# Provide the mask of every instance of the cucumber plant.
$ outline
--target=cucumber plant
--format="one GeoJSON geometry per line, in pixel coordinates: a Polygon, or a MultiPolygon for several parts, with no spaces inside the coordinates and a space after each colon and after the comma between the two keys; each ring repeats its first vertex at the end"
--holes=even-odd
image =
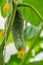
{"type": "MultiPolygon", "coordinates": [[[[15,46],[18,51],[18,52],[21,52],[19,53],[19,57],[20,57],[20,55],[23,55],[24,54],[24,56],[20,63],[19,63],[19,65],[24,65],[25,64],[27,65],[26,62],[30,59],[31,51],[32,51],[32,49],[35,47],[36,44],[39,40],[38,40],[40,38],[40,35],[43,29],[43,16],[42,16],[43,14],[41,13],[41,11],[39,10],[41,7],[40,8],[37,8],[37,5],[36,8],[32,6],[34,5],[34,0],[32,1],[32,0],[29,1],[28,0],[23,0],[23,2],[20,2],[19,0],[12,0],[10,1],[10,0],[8,0],[8,2],[7,2],[7,6],[5,4],[6,4],[6,0],[5,1],[3,0],[1,1],[1,4],[4,1],[4,4],[0,5],[1,11],[2,13],[1,14],[2,14],[2,17],[4,15],[4,17],[7,17],[6,24],[5,24],[5,33],[4,33],[5,35],[3,35],[4,37],[3,40],[0,46],[0,65],[4,65],[6,63],[4,62],[3,51],[5,47],[6,41],[8,40],[8,37],[9,37],[10,31],[12,31],[13,40],[14,40],[15,46]],[[25,42],[24,42],[25,40],[24,40],[23,33],[25,33],[23,32],[23,27],[24,26],[23,23],[24,23],[24,19],[26,19],[26,21],[29,21],[33,25],[37,27],[38,24],[42,23],[42,25],[40,26],[40,29],[38,30],[37,34],[32,36],[34,36],[33,40],[32,40],[30,49],[27,52],[25,52],[26,51],[26,45],[25,42]],[[30,19],[32,15],[33,15],[34,18],[30,19]],[[24,14],[24,18],[23,18],[22,13],[24,14]],[[10,13],[8,12],[10,7],[10,13]],[[21,9],[22,13],[20,12],[21,9]],[[34,22],[35,19],[37,20],[34,22]],[[32,11],[29,10],[31,9],[32,11]],[[2,9],[3,7],[4,9],[2,9]],[[28,8],[27,10],[26,8],[28,8]],[[29,14],[29,15],[26,15],[29,14]],[[27,2],[25,3],[25,2],[27,2]],[[24,7],[22,8],[22,7],[24,7]],[[2,10],[4,10],[2,11],[2,10]],[[31,20],[33,20],[31,21],[31,20]],[[4,5],[5,5],[5,6],[4,5]],[[4,6],[4,7],[3,6],[4,6]],[[37,8],[37,9],[36,8],[37,8]],[[27,11],[28,10],[28,11],[27,11]],[[39,10],[39,11],[38,10],[39,10]],[[29,11],[29,12],[28,12],[29,11]],[[40,12],[40,13],[39,13],[40,12]],[[4,14],[3,14],[4,13],[4,14]],[[7,13],[8,13],[8,14],[7,13]],[[30,14],[31,13],[31,14],[30,14]],[[41,13],[41,14],[40,13],[41,13]],[[35,17],[34,17],[35,16],[35,17]],[[29,19],[29,20],[28,20],[29,19]],[[41,22],[40,22],[41,21],[41,22]],[[2,56],[2,57],[1,57],[2,56]],[[3,63],[3,64],[2,64],[3,63]]],[[[43,40],[43,37],[42,37],[42,40],[43,40]]],[[[37,0],[36,1],[37,2],[37,0]]],[[[40,3],[40,2],[38,1],[40,3]]],[[[41,3],[43,3],[41,2],[41,3]]],[[[32,28],[31,28],[32,29],[32,28]]],[[[31,36],[31,35],[30,36],[31,36]]],[[[17,65],[18,65],[18,64],[17,65]]]]}

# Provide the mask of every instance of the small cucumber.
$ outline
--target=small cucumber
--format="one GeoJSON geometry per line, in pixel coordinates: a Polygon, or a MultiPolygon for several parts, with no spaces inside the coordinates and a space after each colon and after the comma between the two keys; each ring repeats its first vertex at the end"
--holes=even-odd
{"type": "Polygon", "coordinates": [[[12,33],[15,45],[17,50],[20,51],[21,49],[25,49],[25,45],[23,37],[23,28],[24,24],[23,26],[24,22],[23,17],[22,18],[22,14],[19,9],[18,11],[17,9],[14,21],[12,28],[12,33]]]}

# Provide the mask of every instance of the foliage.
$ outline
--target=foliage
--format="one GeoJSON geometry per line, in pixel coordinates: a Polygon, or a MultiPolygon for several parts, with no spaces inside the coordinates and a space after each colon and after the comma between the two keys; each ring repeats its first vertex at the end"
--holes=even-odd
{"type": "Polygon", "coordinates": [[[5,65],[14,65],[15,64],[15,65],[18,65],[19,64],[19,65],[24,65],[25,64],[25,65],[30,65],[31,64],[32,65],[36,64],[36,65],[42,65],[43,64],[43,60],[39,62],[33,62],[31,63],[29,62],[26,64],[26,63],[31,57],[33,57],[31,52],[33,48],[35,52],[35,55],[36,55],[42,51],[43,51],[43,49],[40,48],[41,41],[43,43],[43,37],[40,37],[40,35],[43,29],[43,0],[23,0],[20,2],[20,0],[12,0],[12,1],[9,0],[9,2],[8,3],[11,5],[11,7],[9,11],[5,13],[3,10],[3,6],[7,3],[7,0],[0,0],[0,7],[1,9],[0,10],[1,10],[1,13],[4,18],[7,17],[8,20],[5,21],[8,22],[6,23],[7,25],[5,36],[2,39],[0,39],[0,42],[1,44],[0,44],[0,65],[4,65],[4,57],[3,57],[3,51],[5,46],[5,40],[6,40],[6,44],[10,43],[10,42],[13,42],[13,38],[12,38],[12,32],[10,33],[10,31],[12,30],[12,26],[13,26],[14,20],[15,19],[16,12],[18,8],[22,13],[23,14],[23,18],[25,19],[26,22],[30,22],[31,26],[29,26],[25,28],[23,34],[24,35],[24,41],[25,41],[27,47],[28,46],[29,47],[29,50],[26,52],[26,54],[24,55],[24,57],[22,57],[19,59],[17,57],[18,54],[15,54],[15,55],[11,56],[11,58],[8,63],[6,63],[5,65]],[[9,15],[11,16],[9,17],[9,15]],[[41,4],[39,5],[39,4],[41,4]],[[7,13],[9,13],[7,14],[7,13]],[[9,34],[11,34],[9,35],[9,34]],[[8,24],[7,23],[8,23],[8,24]],[[11,40],[11,41],[10,41],[11,40]],[[3,63],[3,64],[2,64],[3,63]]]}

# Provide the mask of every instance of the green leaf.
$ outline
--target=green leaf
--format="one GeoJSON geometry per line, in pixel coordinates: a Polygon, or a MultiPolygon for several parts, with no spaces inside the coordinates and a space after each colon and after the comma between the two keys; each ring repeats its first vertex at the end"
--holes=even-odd
{"type": "MultiPolygon", "coordinates": [[[[24,38],[26,45],[30,47],[33,40],[37,34],[40,29],[42,25],[42,21],[37,27],[30,25],[32,26],[27,26],[24,30],[24,38]]],[[[41,43],[41,40],[43,43],[43,37],[39,37],[39,38],[37,42],[37,43],[41,43]]],[[[37,44],[36,43],[36,45],[37,45],[37,44]]]]}
{"type": "Polygon", "coordinates": [[[42,61],[32,62],[29,63],[29,62],[26,64],[24,65],[43,65],[43,59],[42,61]]]}
{"type": "Polygon", "coordinates": [[[6,2],[6,0],[2,0],[1,3],[1,7],[0,5],[1,9],[1,13],[4,18],[8,15],[4,12],[3,11],[3,7],[5,6],[6,2]]]}
{"type": "MultiPolygon", "coordinates": [[[[6,45],[7,45],[13,42],[12,32],[10,32],[8,39],[6,43],[6,45]]],[[[0,45],[1,43],[2,42],[4,37],[3,37],[1,38],[0,39],[0,45]]],[[[4,30],[0,30],[0,34],[2,31],[4,30]]]]}
{"type": "MultiPolygon", "coordinates": [[[[1,13],[4,18],[10,14],[11,10],[11,7],[10,10],[8,12],[4,12],[3,9],[3,7],[7,4],[7,0],[2,0],[1,3],[1,7],[0,5],[1,9],[0,8],[1,12],[1,13]]],[[[11,5],[11,4],[10,3],[10,5],[11,5]]]]}
{"type": "MultiPolygon", "coordinates": [[[[18,59],[17,56],[17,54],[13,55],[12,55],[10,59],[7,63],[4,64],[7,65],[19,65],[19,64],[21,60],[22,59],[18,59]]],[[[32,62],[26,62],[28,63],[24,65],[43,65],[43,59],[42,61],[32,62]]]]}
{"type": "Polygon", "coordinates": [[[4,18],[8,15],[7,14],[6,12],[3,12],[3,7],[1,10],[1,14],[4,18]]]}
{"type": "Polygon", "coordinates": [[[13,55],[12,55],[9,61],[7,61],[9,62],[4,65],[18,65],[20,63],[21,59],[16,57],[19,55],[17,54],[13,55]]]}
{"type": "Polygon", "coordinates": [[[0,0],[0,7],[4,6],[6,4],[7,0],[0,0]]]}
{"type": "Polygon", "coordinates": [[[37,27],[31,26],[27,26],[24,31],[24,39],[31,39],[36,36],[36,35],[39,30],[37,27]]]}
{"type": "Polygon", "coordinates": [[[11,31],[8,38],[8,39],[6,43],[7,45],[13,42],[13,39],[11,31]]]}
{"type": "Polygon", "coordinates": [[[4,12],[3,9],[4,5],[2,8],[1,6],[1,13],[4,18],[8,16],[9,16],[9,15],[11,12],[11,7],[10,10],[8,12],[4,12]]]}
{"type": "MultiPolygon", "coordinates": [[[[0,45],[3,39],[3,37],[1,37],[0,40],[0,45]]],[[[3,30],[1,28],[0,32],[0,36],[3,30]]]]}
{"type": "MultiPolygon", "coordinates": [[[[23,12],[23,16],[26,21],[31,23],[31,24],[36,26],[37,25],[40,23],[40,20],[37,16],[30,8],[23,7],[19,9],[23,12]]],[[[23,3],[27,3],[30,4],[39,11],[39,12],[43,17],[43,0],[23,0],[23,3]]]]}

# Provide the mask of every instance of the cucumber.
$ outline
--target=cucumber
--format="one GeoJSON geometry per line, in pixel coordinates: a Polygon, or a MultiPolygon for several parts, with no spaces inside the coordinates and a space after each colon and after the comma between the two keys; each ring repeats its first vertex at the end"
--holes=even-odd
{"type": "Polygon", "coordinates": [[[17,50],[20,51],[22,49],[26,49],[25,43],[23,37],[23,31],[24,21],[22,15],[22,14],[19,9],[18,11],[17,9],[14,21],[12,28],[12,34],[15,45],[17,50]]]}

